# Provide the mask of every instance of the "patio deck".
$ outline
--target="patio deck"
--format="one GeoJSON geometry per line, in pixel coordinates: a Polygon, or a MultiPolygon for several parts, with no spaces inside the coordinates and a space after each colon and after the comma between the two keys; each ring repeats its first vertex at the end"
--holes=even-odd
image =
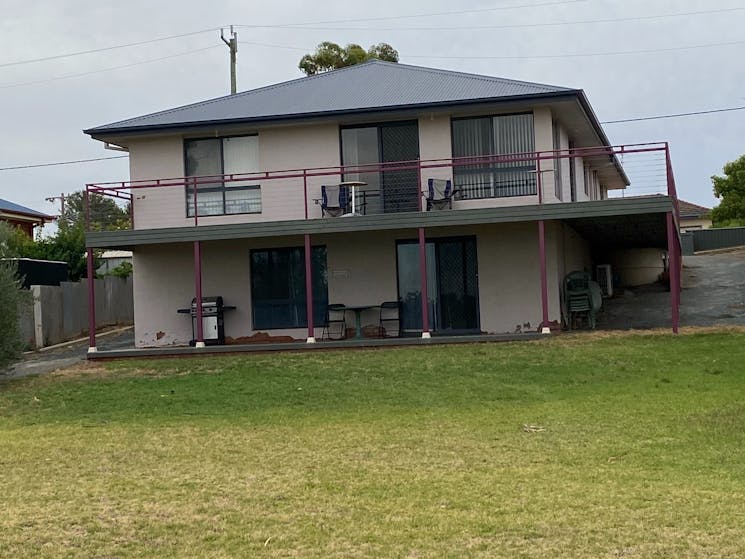
{"type": "Polygon", "coordinates": [[[428,339],[417,337],[385,338],[370,338],[321,341],[309,344],[304,341],[242,344],[214,345],[201,348],[186,346],[180,346],[149,348],[114,349],[110,350],[102,349],[87,354],[88,360],[99,360],[128,358],[194,356],[220,354],[281,352],[292,351],[317,351],[341,349],[366,349],[392,347],[500,342],[536,340],[547,336],[538,332],[528,333],[464,335],[452,336],[434,336],[428,339]]]}

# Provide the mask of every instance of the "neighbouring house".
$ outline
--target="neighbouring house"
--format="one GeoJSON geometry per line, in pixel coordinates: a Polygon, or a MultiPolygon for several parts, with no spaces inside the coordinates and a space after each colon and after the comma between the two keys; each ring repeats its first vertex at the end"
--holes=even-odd
{"type": "Polygon", "coordinates": [[[712,227],[711,208],[704,207],[687,201],[679,200],[680,228],[681,232],[708,229],[712,227]]]}
{"type": "Polygon", "coordinates": [[[96,270],[96,275],[106,275],[126,262],[127,263],[132,264],[132,251],[116,250],[108,250],[101,253],[97,258],[99,262],[99,266],[96,270]]]}
{"type": "MultiPolygon", "coordinates": [[[[672,271],[679,267],[679,244],[674,183],[666,144],[612,147],[582,90],[372,60],[363,64],[88,129],[90,137],[130,151],[130,182],[88,185],[87,191],[127,198],[133,204],[133,229],[124,231],[90,231],[87,236],[87,247],[133,251],[135,338],[136,347],[186,344],[194,337],[200,347],[199,322],[182,313],[195,297],[221,297],[225,305],[224,330],[227,338],[272,337],[314,340],[322,337],[330,304],[347,305],[344,321],[363,335],[379,331],[381,302],[393,302],[400,311],[400,334],[417,336],[548,331],[567,322],[563,285],[567,273],[581,269],[593,274],[618,251],[669,250],[672,271]],[[631,181],[623,166],[637,154],[660,156],[669,172],[661,196],[609,197],[609,192],[625,189],[631,181]]],[[[678,290],[672,289],[672,324],[677,329],[678,290]]]]}
{"type": "Polygon", "coordinates": [[[22,231],[30,238],[34,238],[34,228],[53,221],[57,218],[43,213],[0,198],[0,221],[4,221],[16,227],[22,231]]]}

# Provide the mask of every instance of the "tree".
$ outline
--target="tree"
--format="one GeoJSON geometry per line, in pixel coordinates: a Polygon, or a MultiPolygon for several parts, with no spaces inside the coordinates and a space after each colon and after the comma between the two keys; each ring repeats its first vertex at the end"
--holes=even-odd
{"type": "Polygon", "coordinates": [[[65,261],[68,265],[68,273],[70,280],[75,281],[87,275],[87,268],[85,238],[84,224],[80,223],[70,226],[61,221],[58,230],[54,236],[33,241],[18,231],[6,236],[3,246],[10,257],[29,258],[43,260],[65,261]]]}
{"type": "MultiPolygon", "coordinates": [[[[115,203],[112,199],[92,192],[89,196],[90,212],[90,230],[113,230],[128,229],[130,225],[130,208],[123,209],[115,203]]],[[[82,190],[71,194],[65,198],[65,207],[59,222],[61,227],[65,226],[74,228],[78,225],[85,226],[86,221],[85,194],[82,190]]]]}
{"type": "Polygon", "coordinates": [[[745,223],[745,154],[736,160],[725,164],[723,168],[724,176],[712,176],[714,195],[721,200],[720,204],[712,210],[712,219],[715,226],[734,225],[745,223]]]}
{"type": "Polygon", "coordinates": [[[377,59],[397,63],[399,58],[398,52],[393,47],[386,43],[381,43],[371,46],[367,51],[358,44],[349,44],[343,48],[332,42],[326,41],[320,43],[313,54],[307,54],[303,56],[298,66],[306,75],[310,76],[323,72],[362,63],[373,59],[377,59]]]}

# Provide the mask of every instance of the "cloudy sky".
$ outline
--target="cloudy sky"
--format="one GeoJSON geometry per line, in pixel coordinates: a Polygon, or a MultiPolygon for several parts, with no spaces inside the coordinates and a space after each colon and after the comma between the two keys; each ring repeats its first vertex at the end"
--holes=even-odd
{"type": "MultiPolygon", "coordinates": [[[[85,183],[128,179],[127,159],[19,169],[11,167],[120,156],[82,134],[82,129],[214,97],[229,94],[228,48],[220,41],[218,28],[235,24],[238,35],[238,90],[245,90],[302,76],[296,66],[301,56],[323,40],[364,45],[387,41],[400,52],[400,62],[585,89],[601,121],[745,106],[745,37],[745,2],[741,0],[460,0],[341,2],[213,0],[209,2],[188,0],[2,0],[3,17],[0,21],[0,170],[0,197],[52,214],[57,208],[44,198],[81,189],[85,183]],[[99,49],[94,53],[60,56],[99,49]]],[[[709,176],[721,172],[722,165],[745,152],[745,110],[695,116],[605,125],[606,131],[614,144],[669,140],[680,197],[707,206],[716,205],[709,176]]]]}

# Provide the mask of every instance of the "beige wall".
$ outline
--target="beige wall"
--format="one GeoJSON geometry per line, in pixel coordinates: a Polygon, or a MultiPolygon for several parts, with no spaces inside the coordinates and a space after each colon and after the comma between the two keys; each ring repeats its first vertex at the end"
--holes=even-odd
{"type": "MultiPolygon", "coordinates": [[[[336,122],[298,126],[270,127],[258,130],[259,144],[259,164],[262,172],[324,167],[337,167],[340,163],[339,126],[336,122]]],[[[262,210],[261,214],[247,214],[228,216],[202,216],[199,220],[202,225],[268,221],[305,218],[302,177],[292,178],[261,179],[262,210]]],[[[132,140],[130,144],[130,174],[133,181],[184,177],[183,136],[169,136],[160,138],[132,140]]],[[[135,228],[153,228],[191,226],[195,220],[186,217],[186,203],[183,185],[135,190],[135,228]]],[[[427,114],[418,117],[420,155],[423,160],[451,159],[451,114],[427,114]]],[[[551,108],[540,106],[534,108],[535,149],[540,151],[553,149],[551,108]]],[[[453,204],[456,209],[525,205],[537,202],[537,196],[458,201],[453,204]]],[[[321,177],[308,177],[307,183],[309,218],[321,217],[320,206],[313,201],[320,198],[320,185],[339,181],[338,174],[321,177]]],[[[541,162],[544,201],[548,203],[560,201],[554,196],[553,162],[549,160],[541,162]]],[[[452,178],[452,168],[445,167],[422,170],[422,185],[429,178],[452,178]]],[[[569,200],[569,171],[568,160],[562,165],[564,200],[569,200]]],[[[562,147],[568,147],[568,135],[562,130],[562,147]]],[[[582,193],[582,185],[578,180],[578,193],[582,193]]],[[[578,162],[578,175],[583,174],[578,162]]],[[[245,133],[257,133],[254,129],[245,133]]]]}
{"type": "Polygon", "coordinates": [[[680,230],[683,231],[695,230],[708,229],[712,227],[712,219],[692,218],[680,218],[680,230]]]}
{"type": "Polygon", "coordinates": [[[664,268],[662,258],[663,250],[652,248],[638,248],[612,251],[608,256],[614,275],[619,275],[621,285],[630,287],[654,283],[664,268]]]}
{"type": "Polygon", "coordinates": [[[562,223],[555,224],[555,233],[557,237],[558,276],[560,285],[566,275],[575,271],[585,271],[591,273],[593,272],[590,248],[586,240],[582,237],[569,225],[562,223]]]}
{"type": "MultiPolygon", "coordinates": [[[[270,128],[259,131],[259,164],[262,171],[271,171],[320,167],[337,167],[340,163],[338,128],[335,124],[325,124],[279,128],[270,128]]],[[[261,185],[262,210],[261,214],[247,214],[228,216],[201,216],[198,221],[203,225],[268,221],[304,218],[303,177],[266,179],[258,181],[261,185]]],[[[130,145],[130,173],[132,181],[183,177],[185,173],[183,156],[183,138],[178,135],[162,138],[133,141],[130,145]]],[[[135,190],[135,227],[140,229],[190,226],[194,224],[193,218],[186,218],[185,190],[183,186],[174,186],[135,190]]],[[[309,217],[320,217],[320,207],[314,203],[314,199],[320,198],[320,185],[326,182],[337,183],[340,177],[335,176],[311,177],[307,180],[309,207],[309,217]]]]}
{"type": "MultiPolygon", "coordinates": [[[[482,331],[498,333],[535,330],[541,321],[541,297],[536,223],[483,225],[473,228],[446,228],[429,231],[428,238],[477,235],[480,322],[482,331]]],[[[165,246],[141,247],[134,251],[135,342],[137,347],[161,346],[188,343],[192,336],[190,315],[176,313],[177,309],[188,307],[194,294],[193,245],[186,243],[165,246]]],[[[397,299],[396,240],[416,240],[416,230],[314,236],[312,244],[327,246],[329,302],[350,305],[373,305],[397,299]]],[[[302,237],[280,239],[207,242],[202,244],[202,283],[204,296],[223,295],[226,304],[237,308],[225,314],[225,335],[234,338],[253,335],[250,284],[250,249],[303,245],[302,237]]],[[[583,258],[581,241],[574,239],[571,232],[562,232],[561,225],[546,223],[550,320],[560,320],[559,291],[566,258],[572,263],[583,258]],[[561,254],[564,246],[569,253],[566,257],[561,254]]],[[[268,330],[269,335],[305,339],[308,329],[268,330]]],[[[363,314],[363,325],[377,325],[377,310],[363,314]]],[[[315,336],[321,337],[321,325],[316,325],[315,336]]]]}

